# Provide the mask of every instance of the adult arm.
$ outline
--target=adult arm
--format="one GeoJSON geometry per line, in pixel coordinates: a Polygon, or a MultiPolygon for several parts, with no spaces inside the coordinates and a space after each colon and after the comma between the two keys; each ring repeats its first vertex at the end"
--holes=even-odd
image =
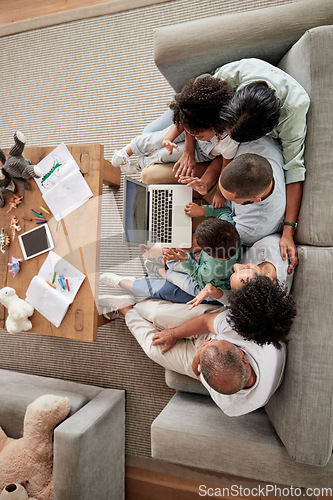
{"type": "Polygon", "coordinates": [[[207,313],[189,320],[177,327],[160,331],[155,333],[152,340],[152,346],[163,344],[165,345],[160,352],[163,354],[172,349],[178,340],[196,335],[200,335],[210,333],[215,333],[214,328],[214,320],[221,313],[207,313]]]}
{"type": "MultiPolygon", "coordinates": [[[[303,185],[302,182],[296,182],[286,185],[286,205],[285,222],[296,222],[298,217],[301,202],[303,185]]],[[[285,261],[289,256],[289,261],[288,274],[291,274],[293,270],[297,265],[298,261],[297,256],[297,249],[293,239],[294,235],[294,227],[289,225],[284,225],[282,236],[280,240],[280,246],[282,258],[285,261]]]]}
{"type": "Polygon", "coordinates": [[[200,291],[198,295],[191,300],[192,301],[187,302],[187,305],[189,305],[189,310],[191,310],[195,307],[199,305],[202,301],[209,297],[212,297],[216,299],[216,300],[220,299],[223,295],[223,291],[215,287],[210,283],[209,283],[200,291]]]}
{"type": "Polygon", "coordinates": [[[175,173],[175,177],[178,178],[182,175],[185,176],[190,176],[194,177],[196,172],[195,149],[195,145],[196,141],[194,137],[185,131],[185,144],[183,154],[179,161],[174,164],[173,170],[175,173]]]}

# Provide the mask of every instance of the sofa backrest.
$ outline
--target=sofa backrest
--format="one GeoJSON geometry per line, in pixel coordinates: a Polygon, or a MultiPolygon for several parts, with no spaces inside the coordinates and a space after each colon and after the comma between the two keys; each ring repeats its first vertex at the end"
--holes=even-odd
{"type": "Polygon", "coordinates": [[[212,71],[216,68],[226,63],[248,57],[255,57],[263,59],[273,64],[277,64],[284,55],[291,47],[308,29],[318,26],[333,24],[333,2],[329,0],[302,0],[293,3],[234,14],[224,15],[182,23],[156,29],[154,33],[154,56],[156,65],[174,89],[178,92],[188,80],[203,73],[212,71]]]}
{"type": "Polygon", "coordinates": [[[306,180],[304,184],[303,196],[295,239],[296,243],[310,245],[333,246],[332,159],[333,101],[332,81],[333,75],[333,25],[314,28],[306,32],[288,52],[277,66],[292,76],[300,83],[310,96],[310,106],[307,117],[307,133],[305,147],[306,180]]]}
{"type": "Polygon", "coordinates": [[[91,386],[69,381],[27,374],[1,369],[0,370],[0,425],[8,436],[16,439],[22,437],[23,433],[23,422],[27,406],[37,398],[42,395],[47,394],[53,394],[69,398],[71,405],[70,416],[96,396],[102,389],[95,386],[91,386]]]}

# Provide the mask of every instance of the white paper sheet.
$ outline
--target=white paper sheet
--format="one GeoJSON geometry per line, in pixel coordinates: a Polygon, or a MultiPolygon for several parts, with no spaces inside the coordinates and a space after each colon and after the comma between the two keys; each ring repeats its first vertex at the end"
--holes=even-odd
{"type": "Polygon", "coordinates": [[[73,211],[87,201],[93,194],[87,183],[82,175],[78,166],[65,144],[63,142],[42,160],[37,164],[42,172],[42,176],[35,179],[44,199],[56,220],[58,221],[73,211]]]}
{"type": "Polygon", "coordinates": [[[48,256],[44,262],[37,276],[34,276],[30,284],[26,293],[26,301],[30,303],[36,310],[57,327],[59,327],[67,311],[69,306],[73,301],[85,277],[86,276],[69,263],[63,259],[54,252],[50,251],[48,256]],[[59,281],[59,276],[64,276],[68,281],[69,289],[63,289],[59,281]],[[47,281],[52,283],[54,272],[56,272],[56,276],[54,282],[55,289],[48,284],[47,281]]]}

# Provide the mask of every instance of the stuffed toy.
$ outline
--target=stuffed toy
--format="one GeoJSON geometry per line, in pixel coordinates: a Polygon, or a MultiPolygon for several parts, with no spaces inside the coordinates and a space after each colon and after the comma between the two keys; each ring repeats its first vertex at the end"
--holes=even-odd
{"type": "MultiPolygon", "coordinates": [[[[5,202],[3,194],[8,193],[12,193],[12,194],[16,192],[16,186],[14,182],[11,178],[9,174],[1,168],[0,171],[0,208],[2,208],[3,207],[5,202]]],[[[0,153],[0,160],[2,161],[3,159],[0,153]]],[[[0,152],[2,152],[1,149],[0,152]]]]}
{"type": "Polygon", "coordinates": [[[15,192],[15,184],[19,185],[25,190],[29,190],[29,185],[22,179],[26,179],[34,177],[40,177],[42,173],[41,169],[37,166],[32,166],[30,160],[24,158],[22,154],[26,143],[26,139],[23,133],[18,130],[14,135],[15,145],[11,148],[7,160],[3,151],[0,148],[0,160],[3,166],[0,172],[0,206],[4,206],[3,193],[8,191],[15,192]]]}
{"type": "Polygon", "coordinates": [[[12,483],[7,485],[3,490],[0,495],[0,500],[36,500],[31,497],[29,497],[26,488],[26,484],[29,482],[25,481],[27,482],[17,483],[12,483]]]}
{"type": "Polygon", "coordinates": [[[0,428],[0,490],[11,482],[18,483],[23,479],[26,483],[27,494],[29,499],[44,500],[53,500],[53,445],[52,440],[54,427],[65,419],[70,411],[70,403],[68,398],[54,395],[43,395],[38,398],[27,407],[25,416],[23,437],[19,439],[14,439],[7,437],[4,431],[0,428]]]}
{"type": "Polygon", "coordinates": [[[10,287],[5,287],[0,290],[0,303],[8,309],[8,315],[6,321],[6,326],[8,333],[16,333],[30,330],[32,327],[32,323],[28,318],[34,313],[34,309],[29,303],[22,299],[18,297],[14,289],[10,287]]]}

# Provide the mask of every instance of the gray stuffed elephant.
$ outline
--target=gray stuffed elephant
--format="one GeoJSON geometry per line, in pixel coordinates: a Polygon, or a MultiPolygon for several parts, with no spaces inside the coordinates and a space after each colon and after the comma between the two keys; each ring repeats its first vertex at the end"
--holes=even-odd
{"type": "Polygon", "coordinates": [[[22,154],[26,143],[26,139],[23,133],[18,130],[14,135],[15,145],[11,148],[7,160],[3,151],[0,148],[0,160],[3,166],[0,170],[0,209],[4,204],[4,200],[3,193],[9,192],[14,193],[16,190],[16,184],[20,185],[24,190],[28,190],[29,186],[27,182],[23,180],[34,177],[39,177],[43,174],[38,166],[32,166],[30,160],[24,158],[22,154]]]}

